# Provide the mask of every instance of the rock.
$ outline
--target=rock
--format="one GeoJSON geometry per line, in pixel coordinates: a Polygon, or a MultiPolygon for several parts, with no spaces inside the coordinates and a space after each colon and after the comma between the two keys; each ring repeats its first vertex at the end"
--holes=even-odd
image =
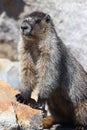
{"type": "Polygon", "coordinates": [[[6,70],[7,66],[8,68],[12,62],[8,59],[0,59],[0,71],[2,71],[2,72],[6,70]]]}
{"type": "Polygon", "coordinates": [[[8,58],[14,61],[15,60],[17,60],[17,46],[19,39],[19,31],[17,25],[17,23],[14,19],[10,18],[7,17],[5,12],[3,12],[0,17],[0,57],[3,58],[3,57],[8,58]]]}
{"type": "MultiPolygon", "coordinates": [[[[3,100],[3,102],[0,101],[0,130],[6,130],[7,129],[7,130],[11,130],[14,129],[14,130],[17,130],[18,127],[17,119],[15,118],[16,115],[15,115],[15,113],[13,108],[11,102],[8,101],[5,101],[3,100]]],[[[4,98],[4,95],[3,98],[4,98]]],[[[1,96],[0,96],[1,97],[1,96]]],[[[1,99],[0,99],[1,100],[1,99]]]]}
{"type": "Polygon", "coordinates": [[[22,0],[21,1],[17,0],[0,0],[0,15],[3,11],[4,10],[5,11],[7,16],[12,17],[16,19],[18,19],[19,16],[21,12],[23,12],[24,7],[26,3],[22,0]],[[9,4],[8,5],[8,3],[9,3],[9,4]]]}
{"type": "Polygon", "coordinates": [[[43,128],[42,123],[42,116],[40,110],[37,110],[33,109],[26,105],[21,104],[19,105],[18,103],[14,103],[16,104],[13,104],[13,106],[17,115],[18,121],[18,123],[21,129],[22,128],[25,130],[30,130],[28,129],[33,130],[38,129],[39,130],[43,128]]]}
{"type": "Polygon", "coordinates": [[[6,82],[11,84],[15,89],[20,90],[20,86],[19,73],[19,63],[17,62],[11,62],[10,60],[6,59],[0,59],[0,80],[2,80],[6,82]]]}
{"type": "Polygon", "coordinates": [[[38,129],[37,130],[43,129],[42,128],[42,124],[41,126],[42,120],[41,112],[42,111],[38,110],[33,109],[26,105],[21,104],[16,101],[15,95],[19,93],[18,91],[14,90],[12,86],[2,81],[0,81],[0,130],[20,130],[18,129],[23,130],[31,130],[32,127],[32,130],[38,129]]]}
{"type": "Polygon", "coordinates": [[[19,62],[12,62],[11,66],[9,66],[9,69],[8,67],[6,71],[7,75],[7,82],[11,84],[15,89],[20,90],[21,85],[20,84],[19,70],[19,62]]]}
{"type": "MultiPolygon", "coordinates": [[[[0,47],[0,58],[6,58],[11,60],[14,61],[18,59],[17,50],[18,49],[13,49],[11,45],[7,43],[3,43],[3,45],[1,42],[0,47]],[[4,49],[3,50],[3,48],[4,48],[4,49]],[[9,54],[9,52],[10,52],[10,53],[9,54]]],[[[17,48],[17,45],[16,46],[17,48]]]]}
{"type": "Polygon", "coordinates": [[[12,100],[16,100],[15,99],[13,95],[14,94],[16,94],[16,90],[14,93],[13,88],[11,88],[11,86],[1,81],[0,82],[0,130],[6,130],[4,129],[10,130],[15,129],[13,130],[17,130],[18,126],[18,125],[15,112],[12,105],[12,100]]]}

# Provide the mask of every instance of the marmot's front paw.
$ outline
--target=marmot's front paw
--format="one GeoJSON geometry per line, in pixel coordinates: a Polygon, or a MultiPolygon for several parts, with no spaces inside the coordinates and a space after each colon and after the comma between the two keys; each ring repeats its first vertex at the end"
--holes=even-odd
{"type": "Polygon", "coordinates": [[[17,101],[19,101],[21,103],[28,104],[29,102],[29,94],[25,93],[20,93],[22,94],[17,94],[16,97],[17,101]]]}
{"type": "Polygon", "coordinates": [[[30,107],[37,109],[40,109],[44,111],[45,109],[45,101],[47,100],[39,98],[38,97],[38,101],[34,104],[32,104],[34,105],[30,107]]]}
{"type": "Polygon", "coordinates": [[[32,105],[32,103],[30,106],[35,109],[42,109],[43,105],[41,102],[36,102],[36,103],[32,105]]]}

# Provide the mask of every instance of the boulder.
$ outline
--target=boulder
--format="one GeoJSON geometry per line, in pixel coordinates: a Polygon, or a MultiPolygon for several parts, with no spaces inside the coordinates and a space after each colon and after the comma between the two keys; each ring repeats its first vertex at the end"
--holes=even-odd
{"type": "Polygon", "coordinates": [[[11,62],[10,60],[6,59],[0,59],[0,80],[2,80],[12,85],[15,89],[20,90],[20,86],[19,73],[19,62],[11,62]]]}
{"type": "Polygon", "coordinates": [[[3,58],[3,57],[8,58],[14,61],[17,60],[17,46],[19,39],[19,32],[18,28],[17,23],[14,19],[10,18],[7,17],[5,12],[3,12],[0,16],[0,57],[3,58]]]}
{"type": "Polygon", "coordinates": [[[5,11],[7,16],[12,17],[15,19],[18,19],[21,12],[23,12],[25,4],[26,4],[23,0],[19,1],[20,0],[0,0],[0,15],[3,11],[4,10],[5,11]],[[9,4],[8,5],[8,3],[9,3],[9,4]]]}
{"type": "Polygon", "coordinates": [[[13,129],[16,130],[18,127],[18,125],[15,112],[12,105],[12,101],[16,99],[15,98],[13,95],[17,93],[15,90],[14,92],[12,87],[11,89],[11,86],[1,81],[0,82],[0,130],[5,130],[5,129],[9,130],[13,129]]]}
{"type": "Polygon", "coordinates": [[[38,129],[38,130],[42,129],[42,117],[41,112],[42,111],[33,109],[27,105],[21,104],[16,101],[15,95],[19,93],[19,92],[14,89],[13,88],[12,86],[2,81],[0,81],[0,130],[20,130],[18,129],[23,130],[31,130],[31,129],[33,130],[38,129]]]}

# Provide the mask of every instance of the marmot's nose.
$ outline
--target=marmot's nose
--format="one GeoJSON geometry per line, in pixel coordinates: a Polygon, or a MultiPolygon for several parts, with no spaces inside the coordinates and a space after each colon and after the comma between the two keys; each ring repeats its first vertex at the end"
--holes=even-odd
{"type": "Polygon", "coordinates": [[[23,30],[27,30],[28,28],[28,31],[31,31],[31,27],[27,21],[24,21],[21,26],[22,31],[23,30]]]}

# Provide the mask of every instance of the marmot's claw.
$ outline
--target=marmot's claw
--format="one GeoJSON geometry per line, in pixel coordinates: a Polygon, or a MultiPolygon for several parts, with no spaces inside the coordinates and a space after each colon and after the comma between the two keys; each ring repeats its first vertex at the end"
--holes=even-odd
{"type": "Polygon", "coordinates": [[[32,108],[37,109],[41,109],[41,104],[37,102],[38,103],[33,104],[32,107],[32,108]]]}
{"type": "Polygon", "coordinates": [[[18,101],[22,103],[23,101],[23,96],[22,98],[21,94],[17,94],[16,96],[17,100],[18,101]]]}
{"type": "Polygon", "coordinates": [[[41,104],[37,103],[33,104],[30,104],[31,107],[35,109],[42,109],[41,104]]]}
{"type": "Polygon", "coordinates": [[[39,109],[44,111],[45,109],[45,104],[44,100],[40,99],[34,104],[30,106],[35,109],[39,109]]]}
{"type": "Polygon", "coordinates": [[[22,94],[17,94],[16,97],[17,101],[21,103],[28,104],[29,100],[28,102],[28,99],[25,99],[22,94]]]}

